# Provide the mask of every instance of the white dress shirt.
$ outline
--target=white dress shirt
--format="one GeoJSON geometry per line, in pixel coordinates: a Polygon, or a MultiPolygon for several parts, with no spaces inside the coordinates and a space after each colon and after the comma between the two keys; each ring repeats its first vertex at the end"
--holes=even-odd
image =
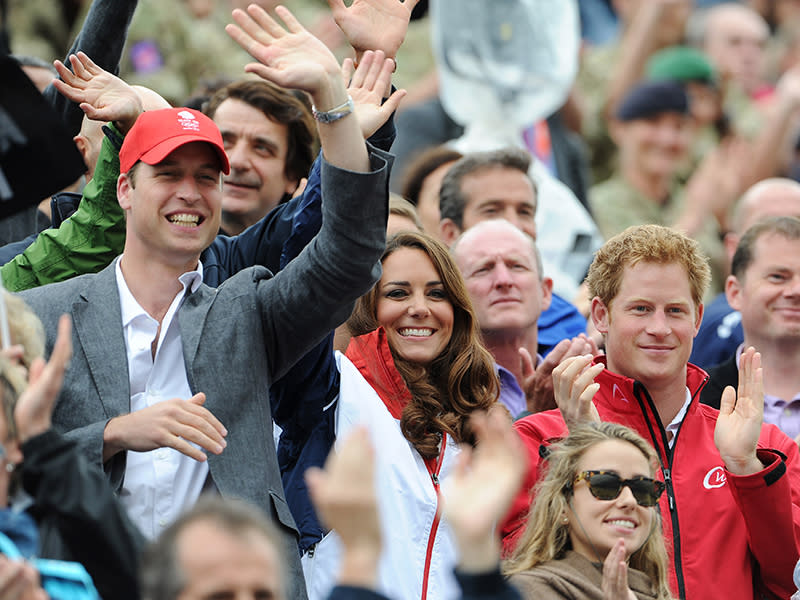
{"type": "MultiPolygon", "coordinates": [[[[179,326],[175,317],[189,289],[194,292],[202,281],[202,264],[198,261],[198,268],[179,277],[184,289],[176,295],[163,319],[153,361],[151,346],[158,333],[159,323],[144,311],[129,290],[117,259],[116,275],[120,298],[123,330],[127,353],[130,388],[130,411],[134,412],[172,398],[189,399],[192,395],[186,373],[179,326]]],[[[127,451],[125,476],[120,498],[129,515],[147,538],[153,539],[183,511],[195,503],[201,492],[208,474],[207,463],[194,460],[171,448],[161,448],[148,452],[127,451]]]]}
{"type": "Polygon", "coordinates": [[[669,447],[672,448],[674,445],[674,441],[681,424],[687,413],[692,398],[689,390],[687,386],[686,391],[686,396],[685,403],[670,423],[665,428],[668,440],[669,447]]]}

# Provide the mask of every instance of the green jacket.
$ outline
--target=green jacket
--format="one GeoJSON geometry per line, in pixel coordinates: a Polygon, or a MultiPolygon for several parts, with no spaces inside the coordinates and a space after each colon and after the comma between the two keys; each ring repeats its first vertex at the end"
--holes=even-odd
{"type": "Polygon", "coordinates": [[[25,251],[0,268],[3,284],[9,291],[19,291],[50,283],[66,280],[77,275],[100,271],[123,251],[125,236],[125,222],[124,213],[117,200],[116,185],[119,174],[119,162],[118,151],[108,138],[104,138],[93,178],[84,189],[83,196],[76,212],[62,223],[60,228],[43,230],[25,251]]]}

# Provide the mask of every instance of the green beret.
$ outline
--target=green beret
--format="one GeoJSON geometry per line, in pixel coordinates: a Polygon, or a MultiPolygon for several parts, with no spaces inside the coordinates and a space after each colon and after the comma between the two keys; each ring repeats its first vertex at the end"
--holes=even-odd
{"type": "Polygon", "coordinates": [[[704,53],[692,48],[684,46],[673,46],[655,53],[648,61],[645,68],[646,79],[653,81],[671,80],[687,82],[694,81],[716,86],[717,78],[715,70],[704,53]]]}

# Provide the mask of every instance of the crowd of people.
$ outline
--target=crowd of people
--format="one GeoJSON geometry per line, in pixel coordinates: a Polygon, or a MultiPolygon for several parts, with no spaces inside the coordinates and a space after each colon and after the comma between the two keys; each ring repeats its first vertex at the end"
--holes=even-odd
{"type": "Polygon", "coordinates": [[[147,0],[92,0],[45,14],[14,0],[0,12],[0,62],[30,77],[0,103],[0,197],[18,208],[0,224],[0,600],[83,598],[158,600],[229,598],[406,600],[582,598],[601,600],[800,597],[800,407],[800,2],[793,0],[566,0],[545,20],[546,2],[466,3],[451,32],[438,0],[330,0],[326,4],[185,0],[171,7],[147,0]],[[66,181],[58,163],[13,174],[33,119],[18,120],[23,95],[33,93],[86,166],[78,180],[39,199],[15,184],[21,178],[66,181]],[[575,54],[574,81],[540,79],[555,110],[525,85],[545,67],[512,57],[538,28],[566,28],[535,39],[537,56],[558,52],[558,69],[575,54]],[[423,75],[431,44],[441,63],[423,75]],[[475,97],[458,99],[465,81],[475,84],[475,97]],[[430,18],[433,40],[417,36],[430,18]]]}

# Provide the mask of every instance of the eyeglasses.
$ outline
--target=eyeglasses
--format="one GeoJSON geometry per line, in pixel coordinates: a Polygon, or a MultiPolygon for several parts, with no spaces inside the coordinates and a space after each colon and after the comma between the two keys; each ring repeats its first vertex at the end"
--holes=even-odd
{"type": "Polygon", "coordinates": [[[665,483],[648,477],[640,476],[628,479],[623,479],[617,474],[613,472],[594,470],[588,470],[579,473],[574,480],[574,484],[585,479],[591,493],[595,498],[606,501],[615,499],[622,493],[622,488],[627,486],[631,491],[637,503],[644,507],[651,507],[656,505],[665,488],[665,483]]]}

